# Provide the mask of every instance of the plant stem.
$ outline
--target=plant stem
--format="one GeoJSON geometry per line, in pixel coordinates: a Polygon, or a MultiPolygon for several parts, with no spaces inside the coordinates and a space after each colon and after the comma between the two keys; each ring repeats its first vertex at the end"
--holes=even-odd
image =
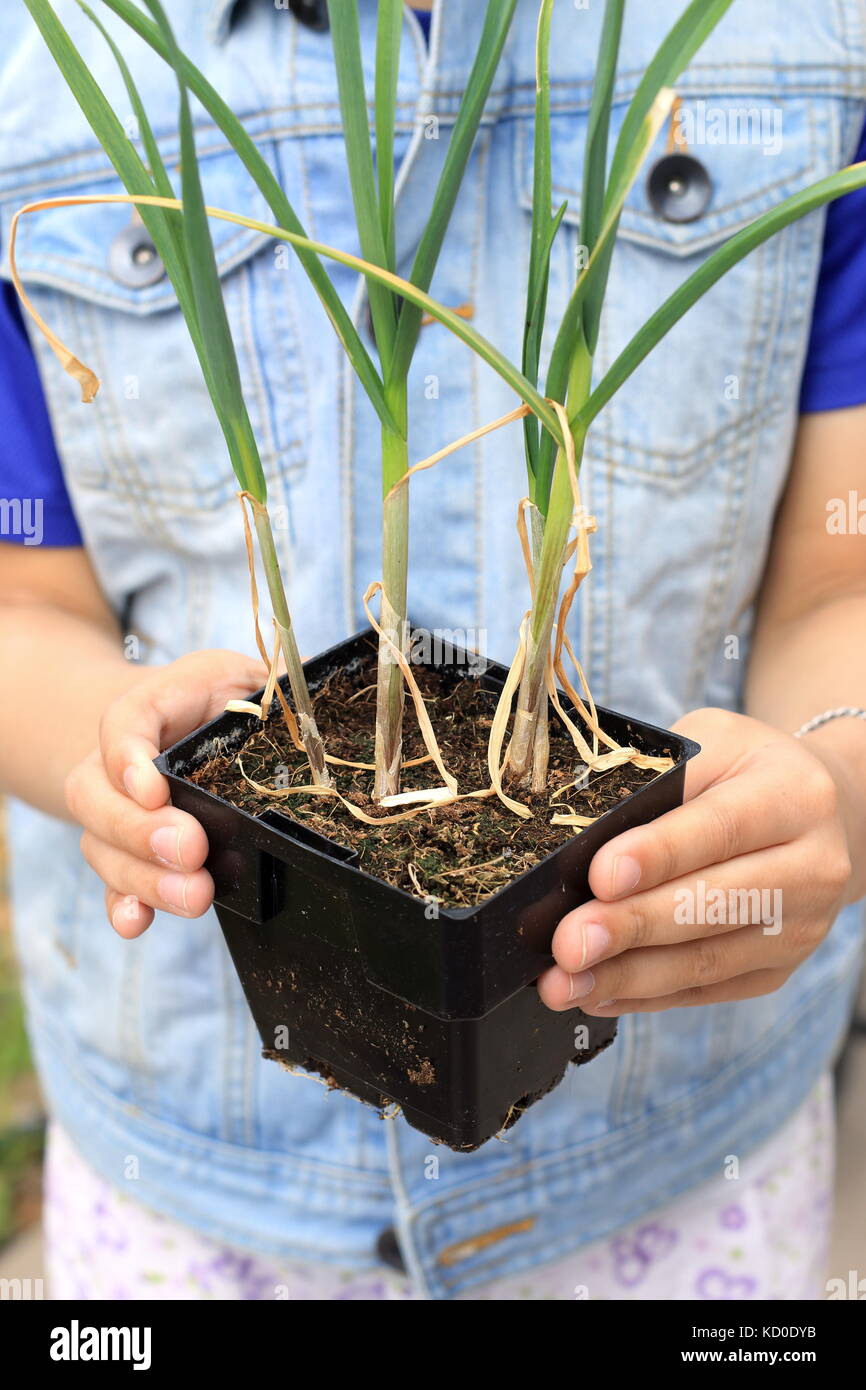
{"type": "Polygon", "coordinates": [[[531,612],[524,669],[519,691],[508,761],[513,776],[521,783],[528,782],[533,762],[534,748],[540,722],[542,698],[545,692],[545,672],[572,515],[571,493],[567,460],[561,448],[557,453],[541,553],[535,574],[535,596],[531,612]]]}
{"type": "Polygon", "coordinates": [[[408,487],[404,485],[391,495],[391,490],[408,470],[408,446],[404,431],[407,415],[407,388],[405,378],[386,386],[386,398],[394,418],[404,427],[403,435],[382,427],[383,536],[381,625],[377,680],[374,799],[399,792],[402,755],[402,726],[404,702],[403,677],[389,642],[403,652],[406,648],[408,636],[407,602],[408,538],[408,487]]]}
{"type": "Polygon", "coordinates": [[[307,684],[286,598],[269,515],[265,505],[258,503],[253,506],[256,533],[263,562],[273,613],[276,620],[293,700],[298,718],[301,739],[310,764],[313,785],[328,787],[332,784],[325,761],[324,746],[316,725],[311,698],[307,684]]]}
{"type": "MultiPolygon", "coordinates": [[[[538,702],[538,710],[533,741],[532,770],[530,788],[533,793],[542,793],[546,786],[549,756],[548,697],[546,687],[542,686],[538,702]]],[[[531,530],[533,570],[536,577],[539,569],[544,531],[543,517],[535,506],[531,511],[531,530]]]]}
{"type": "MultiPolygon", "coordinates": [[[[525,664],[520,686],[508,759],[509,770],[518,782],[531,785],[532,791],[542,791],[547,781],[547,700],[545,675],[574,506],[567,456],[561,447],[557,453],[540,547],[534,534],[535,590],[529,626],[525,664]]],[[[585,401],[591,385],[592,360],[581,334],[574,351],[569,377],[568,402],[585,401]]],[[[575,466],[579,471],[586,431],[581,427],[574,431],[575,466]]]]}

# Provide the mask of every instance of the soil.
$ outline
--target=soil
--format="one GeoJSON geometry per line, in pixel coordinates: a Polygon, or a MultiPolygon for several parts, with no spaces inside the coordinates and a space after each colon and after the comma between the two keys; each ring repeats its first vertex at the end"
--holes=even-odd
{"type": "MultiPolygon", "coordinates": [[[[578,759],[569,735],[556,718],[551,721],[548,790],[544,795],[513,794],[533,811],[532,819],[520,820],[496,798],[461,801],[425,812],[409,820],[373,828],[355,819],[336,798],[285,794],[285,789],[309,783],[307,763],[291,744],[277,701],[267,721],[253,731],[239,752],[213,757],[188,774],[193,782],[254,815],[274,808],[334,841],[357,851],[361,868],[394,886],[452,907],[475,905],[523,873],[576,833],[573,827],[551,825],[551,796],[580,815],[599,817],[658,774],[628,764],[598,775],[579,791],[572,786],[578,759]],[[245,777],[276,790],[274,797],[252,787],[245,777]]],[[[439,670],[418,666],[412,668],[424,696],[446,767],[457,777],[461,793],[490,786],[486,762],[488,738],[497,696],[455,668],[439,670]]],[[[375,718],[375,653],[371,650],[369,662],[333,674],[313,696],[317,724],[329,755],[357,762],[373,762],[375,718]]],[[[334,784],[346,799],[376,818],[395,814],[371,801],[372,772],[331,766],[334,784]]],[[[404,762],[426,755],[411,701],[407,696],[403,751],[404,762]]],[[[402,771],[402,791],[442,785],[432,761],[402,771]]]]}

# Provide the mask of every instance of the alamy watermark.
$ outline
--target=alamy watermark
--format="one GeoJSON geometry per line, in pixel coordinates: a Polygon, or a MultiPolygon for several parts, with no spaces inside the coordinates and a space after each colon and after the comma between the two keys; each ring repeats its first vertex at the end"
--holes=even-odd
{"type": "Polygon", "coordinates": [[[11,1278],[0,1278],[0,1301],[40,1301],[44,1299],[44,1280],[40,1277],[13,1277],[11,1278]]]}
{"type": "Polygon", "coordinates": [[[745,925],[762,925],[764,935],[778,935],[782,929],[782,890],[765,888],[739,889],[709,888],[704,880],[699,879],[695,888],[682,888],[675,891],[674,921],[680,925],[738,926],[745,925]]]}
{"type": "MultiPolygon", "coordinates": [[[[487,630],[483,628],[441,628],[431,629],[419,628],[410,629],[408,624],[404,624],[401,648],[410,664],[434,668],[453,667],[474,676],[483,674],[489,663],[485,653],[487,642],[487,630]]],[[[384,664],[393,664],[397,660],[395,652],[387,648],[380,655],[384,664]]]]}
{"type": "Polygon", "coordinates": [[[43,520],[43,498],[0,498],[0,536],[21,539],[25,545],[41,545],[44,533],[43,520]]]}
{"type": "Polygon", "coordinates": [[[484,654],[487,641],[487,630],[482,628],[432,629],[415,628],[411,633],[407,650],[411,664],[437,667],[454,666],[467,669],[472,675],[486,668],[487,660],[484,654]]]}
{"type": "Polygon", "coordinates": [[[59,1325],[52,1329],[49,1353],[52,1361],[73,1361],[130,1362],[134,1371],[151,1369],[152,1329],[148,1326],[99,1326],[82,1325],[78,1319],[72,1319],[69,1326],[59,1325]]]}
{"type": "Polygon", "coordinates": [[[675,142],[682,148],[694,146],[741,145],[759,146],[766,157],[780,154],[783,143],[783,114],[780,106],[715,106],[700,98],[694,104],[678,106],[673,118],[673,133],[675,142]]]}
{"type": "Polygon", "coordinates": [[[848,1300],[853,1301],[866,1301],[866,1278],[861,1278],[858,1270],[848,1269],[847,1278],[829,1278],[825,1285],[828,1301],[848,1300]]]}
{"type": "Polygon", "coordinates": [[[846,498],[832,498],[827,501],[826,506],[827,517],[826,522],[827,533],[831,535],[866,535],[866,496],[862,496],[854,490],[849,490],[846,498]]]}

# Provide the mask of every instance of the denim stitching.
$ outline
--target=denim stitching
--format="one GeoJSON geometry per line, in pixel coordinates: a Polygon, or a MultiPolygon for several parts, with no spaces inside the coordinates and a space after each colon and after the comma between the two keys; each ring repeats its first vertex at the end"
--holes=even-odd
{"type": "Polygon", "coordinates": [[[260,1175],[270,1179],[306,1176],[311,1183],[321,1182],[323,1189],[339,1183],[363,1189],[375,1188],[386,1194],[390,1188],[388,1177],[383,1173],[362,1172],[349,1163],[340,1166],[320,1159],[313,1160],[269,1150],[249,1150],[206,1135],[180,1129],[173,1123],[139,1111],[85,1071],[63,1046],[62,1035],[56,1035],[54,1023],[47,1015],[34,1020],[34,1035],[45,1040],[47,1048],[63,1058],[63,1063],[79,1086],[105,1114],[109,1123],[116,1123],[125,1129],[131,1120],[141,1129],[146,1141],[190,1161],[206,1164],[216,1156],[219,1162],[219,1150],[226,1150],[225,1156],[237,1171],[260,1175]]]}
{"type": "MultiPolygon", "coordinates": [[[[687,450],[657,449],[647,446],[641,446],[641,453],[648,458],[658,459],[660,463],[675,461],[679,464],[673,476],[690,475],[695,468],[687,462],[698,455],[702,456],[715,448],[720,438],[733,437],[734,441],[742,437],[749,437],[753,429],[773,422],[779,413],[779,405],[775,401],[769,410],[766,405],[757,405],[746,414],[722,425],[716,434],[703,440],[696,448],[687,450]]],[[[626,452],[634,446],[624,439],[611,437],[609,443],[612,449],[626,452]]],[[[646,477],[658,477],[654,471],[647,470],[646,477]]]]}
{"type": "Polygon", "coordinates": [[[122,953],[121,977],[118,1001],[118,1021],[117,1026],[119,1050],[126,1067],[130,1097],[133,1103],[142,1108],[147,1108],[152,1104],[153,1096],[152,1078],[141,1030],[141,951],[133,949],[122,953]]]}
{"type": "MultiPolygon", "coordinates": [[[[707,680],[707,670],[712,644],[718,640],[723,604],[739,537],[745,481],[755,471],[756,441],[762,432],[757,429],[743,439],[744,446],[734,450],[732,440],[728,442],[729,453],[723,465],[723,478],[726,484],[726,505],[725,522],[719,527],[712,568],[704,593],[703,615],[691,661],[688,686],[690,706],[701,703],[707,680]],[[734,525],[739,533],[733,536],[734,525]]],[[[752,296],[752,323],[748,340],[744,343],[741,374],[746,372],[752,398],[756,403],[764,398],[770,334],[762,331],[768,320],[773,321],[773,307],[778,305],[778,291],[772,273],[767,273],[770,261],[775,272],[783,258],[777,244],[765,243],[753,255],[756,282],[752,296]],[[765,350],[763,371],[760,365],[760,348],[763,335],[765,350]]]]}
{"type": "MultiPolygon", "coordinates": [[[[499,120],[531,115],[534,110],[534,83],[512,83],[510,89],[493,90],[489,102],[499,120]],[[497,105],[508,92],[526,91],[528,100],[522,105],[497,105]]],[[[338,102],[316,102],[316,109],[334,109],[334,122],[318,122],[307,125],[268,126],[254,134],[256,142],[269,143],[295,135],[341,133],[338,102]]],[[[76,163],[100,155],[100,168],[80,173],[79,178],[98,176],[115,180],[114,170],[103,165],[100,148],[95,142],[78,152],[58,158],[54,155],[28,161],[26,173],[42,167],[72,170],[76,163]]],[[[810,81],[800,86],[784,88],[785,96],[803,97],[808,95],[862,98],[864,67],[862,63],[847,65],[841,69],[856,76],[854,85],[841,87],[810,81]]],[[[718,64],[706,67],[694,64],[676,86],[681,95],[701,95],[716,91],[707,84],[714,74],[749,69],[749,64],[718,64]]],[[[215,135],[219,128],[213,122],[204,122],[195,127],[200,155],[205,158],[230,153],[231,147],[226,139],[210,144],[204,143],[212,131],[215,135]]],[[[311,110],[308,103],[286,103],[244,115],[240,119],[245,128],[285,112],[311,110]]],[[[755,70],[767,72],[767,94],[779,98],[778,74],[799,71],[803,65],[780,65],[771,69],[765,64],[756,64],[755,70]]],[[[41,177],[37,183],[4,186],[4,196],[21,196],[30,188],[35,191],[55,185],[41,177]]],[[[441,101],[453,101],[455,110],[463,91],[426,88],[424,93],[441,101]]],[[[408,132],[414,127],[416,107],[406,101],[398,103],[398,114],[404,110],[413,114],[400,118],[402,128],[408,132]]],[[[726,78],[724,90],[761,96],[762,92],[749,82],[738,86],[726,78]]],[[[632,95],[641,74],[634,72],[621,75],[633,85],[615,100],[615,105],[624,104],[632,95]]],[[[172,153],[177,154],[177,138],[160,137],[158,141],[170,163],[172,153]]],[[[552,111],[566,111],[574,104],[552,99],[552,111]]],[[[557,87],[575,85],[554,80],[551,85],[554,93],[557,87]]],[[[69,175],[65,174],[55,179],[55,184],[67,184],[69,175]]],[[[587,96],[576,111],[588,110],[588,85],[587,96]]],[[[430,110],[443,121],[448,113],[430,110]]],[[[485,117],[485,124],[493,123],[493,117],[485,117]]]]}

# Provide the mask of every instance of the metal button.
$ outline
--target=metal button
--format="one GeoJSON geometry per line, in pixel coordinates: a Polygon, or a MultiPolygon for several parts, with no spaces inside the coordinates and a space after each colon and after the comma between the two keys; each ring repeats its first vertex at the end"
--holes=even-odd
{"type": "Polygon", "coordinates": [[[653,167],[648,177],[647,190],[649,201],[655,212],[665,220],[674,223],[684,223],[694,221],[706,211],[712,196],[713,188],[709,173],[703,164],[692,155],[675,153],[661,157],[653,167]]]}
{"type": "Polygon", "coordinates": [[[156,283],[165,276],[165,268],[145,227],[137,222],[126,227],[114,238],[109,249],[109,270],[114,279],[128,288],[144,288],[156,283]]]}
{"type": "Polygon", "coordinates": [[[406,1268],[394,1228],[386,1228],[379,1236],[376,1243],[376,1251],[380,1262],[401,1273],[406,1273],[406,1268]]]}
{"type": "Polygon", "coordinates": [[[326,0],[290,0],[289,8],[295,17],[302,23],[311,29],[317,31],[327,31],[329,26],[326,0]]]}

